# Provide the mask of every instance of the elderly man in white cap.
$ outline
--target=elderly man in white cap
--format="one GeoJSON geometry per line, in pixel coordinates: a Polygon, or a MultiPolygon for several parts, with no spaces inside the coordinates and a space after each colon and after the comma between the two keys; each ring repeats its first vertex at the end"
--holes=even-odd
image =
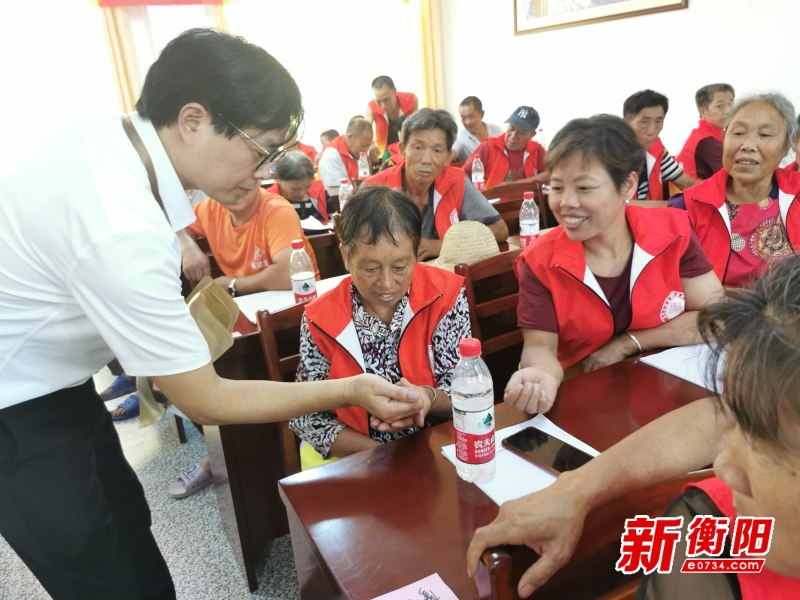
{"type": "Polygon", "coordinates": [[[473,162],[477,156],[482,161],[485,171],[485,188],[492,188],[504,182],[530,178],[540,181],[546,181],[550,178],[545,163],[545,148],[533,140],[540,121],[539,113],[532,107],[523,105],[517,108],[506,121],[508,125],[504,134],[487,139],[480,144],[464,166],[465,173],[471,177],[473,162]]]}

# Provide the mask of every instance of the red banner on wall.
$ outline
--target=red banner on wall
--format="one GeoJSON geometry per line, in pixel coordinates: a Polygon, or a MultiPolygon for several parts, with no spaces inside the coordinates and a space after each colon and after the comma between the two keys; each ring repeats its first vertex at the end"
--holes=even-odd
{"type": "Polygon", "coordinates": [[[97,0],[98,6],[103,7],[143,6],[152,5],[198,5],[202,4],[207,5],[220,5],[224,3],[224,0],[97,0]]]}

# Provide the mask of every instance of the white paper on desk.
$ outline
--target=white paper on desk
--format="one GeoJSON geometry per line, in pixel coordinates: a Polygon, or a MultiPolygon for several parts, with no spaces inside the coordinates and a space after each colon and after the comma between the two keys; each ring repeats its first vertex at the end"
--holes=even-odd
{"type": "MultiPolygon", "coordinates": [[[[294,304],[294,296],[292,290],[282,290],[278,291],[270,291],[240,296],[234,298],[240,310],[251,322],[256,323],[257,318],[256,313],[260,310],[266,310],[273,312],[286,308],[294,304]]],[[[347,275],[343,275],[317,281],[317,294],[321,295],[333,289],[347,275]]]]}
{"type": "Polygon", "coordinates": [[[301,225],[304,230],[323,231],[328,231],[331,229],[330,225],[326,225],[322,224],[319,220],[312,215],[306,218],[301,220],[301,225]]]}
{"type": "Polygon", "coordinates": [[[425,578],[396,590],[372,599],[373,600],[403,600],[416,599],[423,600],[433,598],[440,600],[459,600],[449,587],[448,587],[437,573],[435,573],[425,578]]]}
{"type": "MultiPolygon", "coordinates": [[[[543,489],[553,483],[557,477],[504,448],[501,442],[508,436],[529,426],[533,426],[593,456],[599,455],[598,451],[560,428],[543,415],[539,414],[530,420],[496,431],[495,436],[496,460],[496,475],[490,482],[475,484],[499,506],[503,503],[543,489]]],[[[442,452],[449,461],[456,465],[455,444],[442,447],[442,452]]]]}
{"type": "MultiPolygon", "coordinates": [[[[643,363],[690,382],[700,387],[713,391],[710,383],[707,379],[707,367],[708,361],[711,356],[711,349],[705,343],[696,345],[675,347],[640,359],[643,363]]],[[[720,386],[719,381],[715,380],[714,385],[720,386]]]]}

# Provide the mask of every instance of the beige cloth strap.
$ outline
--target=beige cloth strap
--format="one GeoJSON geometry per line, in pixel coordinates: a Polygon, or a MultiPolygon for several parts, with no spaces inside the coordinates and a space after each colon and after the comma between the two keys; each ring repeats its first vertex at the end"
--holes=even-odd
{"type": "Polygon", "coordinates": [[[152,160],[144,144],[134,126],[129,115],[125,115],[122,119],[122,124],[125,131],[146,170],[154,199],[156,200],[165,216],[167,221],[171,223],[158,189],[158,184],[152,160]]]}

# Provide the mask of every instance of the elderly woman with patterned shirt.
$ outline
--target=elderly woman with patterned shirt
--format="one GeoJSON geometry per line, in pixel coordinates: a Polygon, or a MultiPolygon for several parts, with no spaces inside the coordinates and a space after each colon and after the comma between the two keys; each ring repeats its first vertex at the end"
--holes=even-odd
{"type": "Polygon", "coordinates": [[[723,168],[701,184],[689,188],[670,200],[670,206],[685,209],[699,240],[717,275],[726,287],[743,287],[769,267],[800,251],[800,173],[778,168],[780,163],[792,144],[798,127],[792,103],[781,94],[769,93],[749,96],[737,103],[728,118],[723,139],[723,168]]]}
{"type": "Polygon", "coordinates": [[[291,420],[289,426],[305,443],[300,450],[303,469],[319,465],[322,459],[345,456],[414,433],[434,419],[446,419],[451,415],[450,388],[452,373],[458,359],[458,342],[471,334],[468,306],[462,278],[442,269],[416,263],[421,236],[421,212],[404,192],[381,186],[371,186],[363,189],[346,204],[337,222],[346,267],[350,274],[333,290],[309,303],[301,327],[300,361],[297,374],[297,381],[316,381],[335,379],[362,372],[373,373],[404,386],[416,387],[425,404],[420,412],[405,420],[386,424],[357,407],[315,413],[291,420]]]}

